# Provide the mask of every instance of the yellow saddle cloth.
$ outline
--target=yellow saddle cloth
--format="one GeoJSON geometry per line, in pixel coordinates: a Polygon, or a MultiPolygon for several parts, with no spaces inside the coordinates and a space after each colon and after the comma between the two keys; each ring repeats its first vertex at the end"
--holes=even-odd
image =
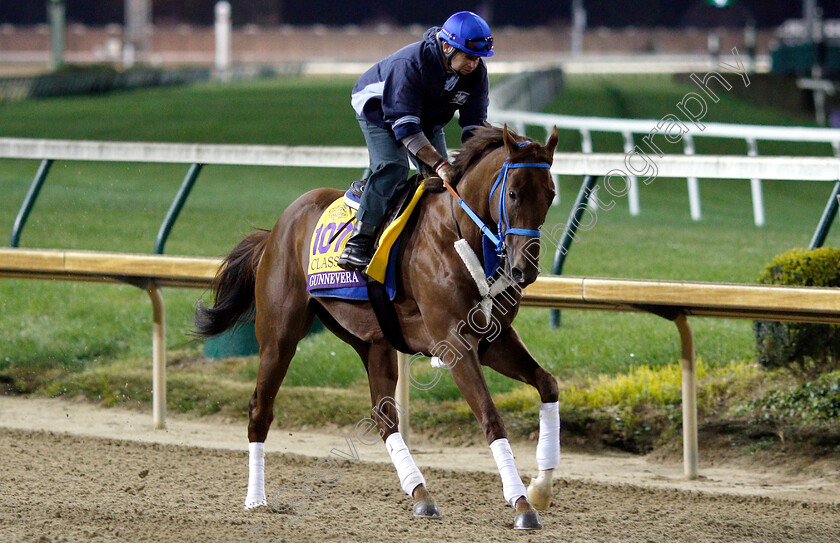
{"type": "MultiPolygon", "coordinates": [[[[346,297],[347,292],[336,292],[345,289],[358,289],[366,286],[366,281],[360,272],[342,270],[337,264],[338,259],[345,246],[353,229],[351,220],[355,217],[356,211],[347,205],[342,197],[337,199],[324,211],[316,224],[310,243],[309,260],[307,272],[307,288],[313,295],[346,297]]],[[[387,285],[386,280],[388,272],[393,249],[425,190],[425,183],[420,183],[411,200],[402,213],[386,227],[380,236],[374,255],[364,274],[374,280],[387,285]]],[[[367,299],[366,292],[363,297],[359,291],[352,299],[367,299]]]]}

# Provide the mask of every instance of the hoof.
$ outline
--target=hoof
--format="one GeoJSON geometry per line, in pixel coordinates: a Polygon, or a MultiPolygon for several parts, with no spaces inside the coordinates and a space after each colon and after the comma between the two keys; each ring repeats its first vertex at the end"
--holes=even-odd
{"type": "Polygon", "coordinates": [[[516,515],[514,522],[514,529],[519,530],[537,530],[542,529],[542,524],[539,515],[536,511],[527,511],[516,515]]]}
{"type": "Polygon", "coordinates": [[[434,500],[423,500],[414,504],[413,511],[414,516],[420,518],[430,518],[434,519],[441,518],[441,514],[439,508],[434,500]]]}
{"type": "Polygon", "coordinates": [[[538,510],[547,510],[551,501],[553,483],[552,482],[552,475],[551,471],[542,471],[537,478],[532,479],[527,489],[527,497],[529,502],[538,510]]]}
{"type": "Polygon", "coordinates": [[[254,500],[246,501],[244,505],[244,510],[251,510],[260,507],[267,507],[267,501],[264,499],[260,500],[254,500]]]}

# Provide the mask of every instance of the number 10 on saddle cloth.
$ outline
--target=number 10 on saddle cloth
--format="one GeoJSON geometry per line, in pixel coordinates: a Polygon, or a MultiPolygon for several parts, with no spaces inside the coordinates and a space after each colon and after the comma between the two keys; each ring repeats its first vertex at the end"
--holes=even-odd
{"type": "Polygon", "coordinates": [[[337,266],[337,261],[352,231],[351,220],[357,212],[345,203],[344,198],[338,198],[323,212],[316,226],[310,243],[309,260],[307,271],[307,290],[315,297],[337,297],[345,299],[368,300],[366,275],[373,280],[384,283],[389,298],[393,299],[396,293],[395,263],[399,237],[423,194],[425,186],[421,183],[403,212],[384,230],[379,240],[379,245],[364,275],[360,272],[344,270],[337,266]]]}

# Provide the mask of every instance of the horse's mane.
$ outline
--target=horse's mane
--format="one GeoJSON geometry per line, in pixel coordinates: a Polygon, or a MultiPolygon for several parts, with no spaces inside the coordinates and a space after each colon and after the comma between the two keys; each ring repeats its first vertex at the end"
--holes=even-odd
{"type": "MultiPolygon", "coordinates": [[[[457,183],[465,174],[488,154],[504,145],[503,136],[503,129],[492,126],[486,126],[475,129],[471,138],[466,141],[462,150],[458,152],[453,160],[452,165],[455,171],[455,177],[453,185],[457,183]]],[[[509,134],[518,142],[526,141],[526,138],[520,136],[508,128],[509,134]]]]}

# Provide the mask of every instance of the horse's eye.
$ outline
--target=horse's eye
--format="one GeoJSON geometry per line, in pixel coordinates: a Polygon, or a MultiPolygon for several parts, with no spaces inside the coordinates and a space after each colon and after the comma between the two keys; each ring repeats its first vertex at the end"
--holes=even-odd
{"type": "Polygon", "coordinates": [[[513,190],[509,191],[509,197],[511,200],[515,200],[517,199],[516,194],[513,190]]]}

